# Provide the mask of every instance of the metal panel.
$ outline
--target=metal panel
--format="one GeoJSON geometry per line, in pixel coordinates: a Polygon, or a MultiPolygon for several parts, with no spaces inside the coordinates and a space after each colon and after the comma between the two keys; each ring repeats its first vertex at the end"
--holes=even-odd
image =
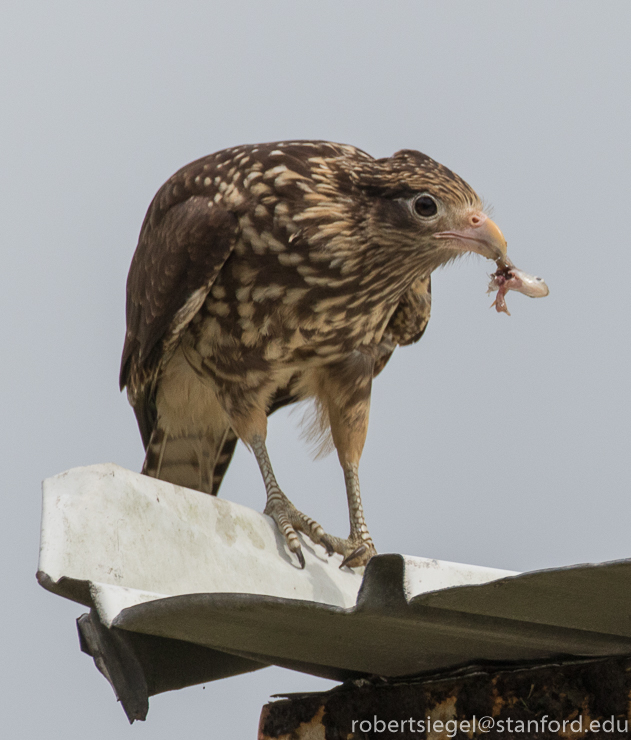
{"type": "MultiPolygon", "coordinates": [[[[631,561],[576,566],[522,574],[394,554],[375,556],[364,570],[339,569],[340,556],[328,557],[322,548],[305,542],[306,569],[300,570],[268,517],[233,503],[136,474],[111,464],[75,469],[45,481],[39,580],[46,589],[96,608],[102,642],[120,645],[120,630],[156,638],[143,644],[141,665],[152,663],[150,653],[173,645],[172,655],[182,655],[181,686],[200,680],[200,672],[186,671],[192,655],[176,646],[197,645],[204,656],[207,680],[275,664],[339,680],[371,674],[391,677],[438,671],[470,662],[501,661],[520,662],[572,656],[631,655],[631,561]]],[[[169,686],[156,674],[143,690],[153,694],[155,686],[169,686]]],[[[100,642],[92,652],[103,654],[100,642]]]]}

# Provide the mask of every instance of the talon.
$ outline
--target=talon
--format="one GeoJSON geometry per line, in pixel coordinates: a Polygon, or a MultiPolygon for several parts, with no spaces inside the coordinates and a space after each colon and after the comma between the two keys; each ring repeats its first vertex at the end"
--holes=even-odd
{"type": "Polygon", "coordinates": [[[301,569],[305,569],[306,562],[296,533],[301,532],[315,544],[323,545],[329,557],[334,553],[338,553],[344,558],[340,567],[362,567],[377,553],[365,523],[361,502],[356,461],[343,464],[348,499],[351,530],[348,538],[340,538],[326,534],[320,524],[297,509],[285,495],[279,487],[273,472],[263,437],[254,434],[251,444],[265,482],[267,497],[264,513],[274,521],[279,532],[290,552],[295,553],[301,569]]]}
{"type": "Polygon", "coordinates": [[[367,548],[365,544],[362,544],[349,554],[344,559],[339,567],[342,568],[345,566],[352,567],[348,564],[357,558],[363,555],[367,552],[367,548]]]}
{"type": "Polygon", "coordinates": [[[335,550],[333,546],[328,540],[322,538],[321,543],[325,548],[329,557],[334,554],[335,550]]]}

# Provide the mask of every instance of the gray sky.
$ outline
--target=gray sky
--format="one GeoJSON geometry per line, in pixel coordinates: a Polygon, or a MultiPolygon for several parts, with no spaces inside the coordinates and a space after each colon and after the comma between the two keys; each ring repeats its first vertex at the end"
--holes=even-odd
{"type": "MultiPolygon", "coordinates": [[[[291,138],[319,138],[355,144],[380,157],[402,148],[418,148],[461,174],[490,205],[516,265],[545,278],[552,292],[544,301],[509,293],[510,318],[492,311],[485,290],[492,264],[474,257],[435,274],[433,317],[420,345],[399,349],[374,388],[370,429],[361,470],[367,521],[379,550],[520,570],[630,557],[629,388],[629,192],[631,109],[629,83],[631,6],[624,2],[338,2],[161,2],[37,2],[5,0],[0,30],[2,291],[4,511],[1,538],[4,589],[0,725],[3,737],[109,740],[113,738],[254,738],[261,705],[274,693],[327,688],[331,683],[277,668],[152,698],[148,721],[130,728],[107,683],[79,649],[73,620],[86,609],[44,592],[36,583],[41,479],[72,467],[110,461],[138,471],[143,454],[133,412],[116,386],[124,329],[124,282],[146,207],[162,182],[184,163],[229,145],[291,138]]],[[[334,456],[313,464],[297,433],[298,415],[281,412],[270,421],[269,449],[282,485],[294,503],[337,535],[348,529],[342,477],[334,456]]],[[[265,494],[252,456],[239,449],[221,495],[261,510],[265,494]]]]}

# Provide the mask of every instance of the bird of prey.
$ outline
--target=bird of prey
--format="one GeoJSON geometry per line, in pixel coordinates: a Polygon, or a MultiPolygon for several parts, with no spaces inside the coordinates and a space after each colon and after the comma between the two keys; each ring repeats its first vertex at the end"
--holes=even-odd
{"type": "Polygon", "coordinates": [[[358,468],[367,432],[372,379],[383,369],[396,347],[419,341],[430,318],[431,272],[467,252],[477,252],[507,270],[506,241],[472,188],[452,171],[416,150],[402,150],[388,158],[376,159],[356,147],[321,141],[294,141],[232,147],[185,165],[160,188],[146,214],[127,281],[127,329],[119,378],[135,411],[146,452],[142,473],[214,495],[218,490],[239,438],[253,451],[268,494],[264,512],[273,519],[303,568],[304,560],[297,531],[343,557],[343,566],[363,566],[376,551],[365,522],[360,496],[358,468]],[[351,530],[347,539],[328,535],[318,523],[298,510],[280,489],[266,449],[267,416],[277,409],[303,399],[314,399],[323,431],[329,430],[344,474],[351,530]]]}

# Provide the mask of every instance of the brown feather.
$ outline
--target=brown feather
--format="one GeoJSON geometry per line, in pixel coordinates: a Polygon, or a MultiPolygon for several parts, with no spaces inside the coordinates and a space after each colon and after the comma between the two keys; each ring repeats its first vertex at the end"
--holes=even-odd
{"type": "Polygon", "coordinates": [[[127,330],[120,371],[121,388],[126,386],[147,451],[143,473],[215,494],[230,462],[238,435],[247,443],[265,432],[265,417],[282,406],[310,397],[317,401],[320,431],[331,428],[341,461],[358,461],[366,431],[372,378],[382,370],[396,347],[419,341],[429,320],[431,303],[430,272],[455,257],[452,249],[431,237],[447,216],[430,228],[416,218],[409,202],[420,192],[431,192],[451,214],[482,206],[472,189],[454,173],[420,152],[405,150],[379,161],[355,147],[327,142],[280,142],[228,149],[182,167],[157,193],[145,218],[127,282],[127,330]]]}

